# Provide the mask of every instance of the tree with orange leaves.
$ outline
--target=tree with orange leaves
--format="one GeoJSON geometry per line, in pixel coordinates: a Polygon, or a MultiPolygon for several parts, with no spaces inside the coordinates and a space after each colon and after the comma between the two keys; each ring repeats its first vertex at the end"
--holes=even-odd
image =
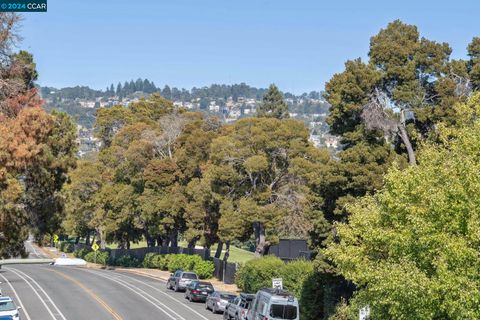
{"type": "Polygon", "coordinates": [[[75,164],[76,142],[76,128],[71,118],[62,113],[47,114],[41,107],[43,102],[33,84],[37,77],[36,67],[31,54],[25,51],[12,53],[12,48],[20,38],[17,33],[17,27],[20,17],[14,13],[0,13],[0,257],[4,258],[26,254],[24,244],[30,230],[39,236],[57,231],[59,227],[63,205],[59,192],[67,178],[66,174],[75,164]]]}

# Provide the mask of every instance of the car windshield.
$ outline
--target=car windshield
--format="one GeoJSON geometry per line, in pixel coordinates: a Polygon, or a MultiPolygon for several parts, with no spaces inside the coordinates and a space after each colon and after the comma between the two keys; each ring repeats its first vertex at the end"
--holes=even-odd
{"type": "Polygon", "coordinates": [[[226,301],[234,299],[237,296],[230,294],[220,294],[220,298],[223,300],[228,300],[226,301]]]}
{"type": "Polygon", "coordinates": [[[296,319],[297,317],[297,307],[292,305],[285,305],[273,304],[271,307],[270,316],[271,316],[276,319],[289,319],[287,320],[296,319]]]}
{"type": "Polygon", "coordinates": [[[197,279],[197,275],[193,273],[184,273],[182,276],[182,278],[187,279],[197,279]]]}
{"type": "Polygon", "coordinates": [[[9,301],[7,302],[1,302],[0,305],[0,311],[10,311],[15,309],[15,304],[14,306],[13,302],[9,301]]]}
{"type": "Polygon", "coordinates": [[[198,284],[197,288],[201,290],[209,291],[213,291],[213,286],[208,284],[198,284]]]}

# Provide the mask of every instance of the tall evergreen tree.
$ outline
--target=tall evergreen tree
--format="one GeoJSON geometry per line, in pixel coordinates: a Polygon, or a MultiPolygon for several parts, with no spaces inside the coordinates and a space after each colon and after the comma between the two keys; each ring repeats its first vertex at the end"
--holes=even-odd
{"type": "Polygon", "coordinates": [[[257,109],[257,115],[260,117],[272,117],[276,118],[281,119],[289,118],[288,106],[284,99],[282,94],[274,84],[271,84],[269,88],[263,97],[262,103],[257,109]]]}
{"type": "Polygon", "coordinates": [[[117,84],[116,90],[116,94],[117,96],[121,96],[122,88],[122,86],[120,82],[117,84]]]}

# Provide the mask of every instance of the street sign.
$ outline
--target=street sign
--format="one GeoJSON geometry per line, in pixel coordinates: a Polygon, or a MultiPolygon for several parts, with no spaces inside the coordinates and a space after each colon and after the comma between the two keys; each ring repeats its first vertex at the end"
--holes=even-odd
{"type": "Polygon", "coordinates": [[[368,306],[361,308],[359,311],[359,320],[368,320],[370,317],[370,310],[369,306],[368,306]]]}
{"type": "Polygon", "coordinates": [[[98,244],[96,243],[94,243],[91,248],[92,248],[92,249],[95,253],[99,248],[98,244]]]}
{"type": "Polygon", "coordinates": [[[60,240],[59,239],[58,235],[54,234],[53,237],[53,242],[56,243],[60,240]]]}
{"type": "Polygon", "coordinates": [[[273,278],[272,281],[272,286],[274,289],[278,289],[282,290],[283,288],[283,279],[281,278],[273,278]]]}

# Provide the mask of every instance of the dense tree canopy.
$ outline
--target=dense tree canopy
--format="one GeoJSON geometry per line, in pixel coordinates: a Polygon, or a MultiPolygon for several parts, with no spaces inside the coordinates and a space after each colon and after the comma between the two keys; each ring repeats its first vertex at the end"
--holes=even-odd
{"type": "Polygon", "coordinates": [[[471,319],[478,318],[477,298],[480,286],[478,239],[479,204],[477,195],[480,189],[479,175],[480,125],[474,116],[480,109],[480,98],[477,94],[469,103],[458,107],[459,114],[468,115],[460,128],[443,128],[439,135],[442,145],[430,143],[420,150],[419,165],[405,170],[391,169],[385,179],[385,185],[375,196],[366,196],[348,209],[351,213],[348,224],[337,224],[339,242],[333,244],[326,250],[327,256],[334,261],[340,273],[357,285],[359,290],[352,302],[352,309],[369,304],[374,319],[471,319]]]}

